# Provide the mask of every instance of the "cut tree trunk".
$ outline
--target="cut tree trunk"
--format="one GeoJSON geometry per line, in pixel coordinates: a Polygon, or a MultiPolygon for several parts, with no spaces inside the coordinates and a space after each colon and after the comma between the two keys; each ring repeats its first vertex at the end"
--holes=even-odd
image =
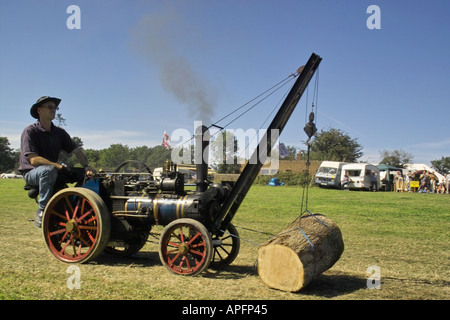
{"type": "Polygon", "coordinates": [[[287,228],[274,237],[262,244],[258,249],[258,273],[263,282],[268,286],[280,290],[292,292],[297,292],[309,283],[316,277],[333,266],[339,259],[344,249],[344,245],[341,232],[337,225],[330,219],[320,214],[307,214],[298,218],[287,228]]]}

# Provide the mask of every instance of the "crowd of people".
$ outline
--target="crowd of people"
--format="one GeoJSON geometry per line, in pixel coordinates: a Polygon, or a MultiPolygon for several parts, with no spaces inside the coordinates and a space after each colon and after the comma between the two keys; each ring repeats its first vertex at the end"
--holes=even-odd
{"type": "Polygon", "coordinates": [[[394,177],[394,186],[400,181],[404,181],[405,187],[410,193],[416,191],[420,193],[432,193],[449,194],[450,180],[450,174],[445,174],[441,182],[434,171],[421,170],[413,173],[410,169],[404,178],[400,171],[397,171],[394,177]],[[414,181],[418,181],[419,182],[418,186],[410,183],[414,181]]]}

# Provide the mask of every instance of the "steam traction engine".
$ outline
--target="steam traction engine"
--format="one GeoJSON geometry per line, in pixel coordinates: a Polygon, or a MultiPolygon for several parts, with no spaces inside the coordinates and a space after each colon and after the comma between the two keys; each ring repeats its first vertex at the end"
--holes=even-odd
{"type": "Polygon", "coordinates": [[[162,264],[173,273],[187,275],[197,275],[210,266],[216,268],[230,264],[236,257],[239,251],[240,244],[237,230],[231,222],[262,166],[259,154],[269,155],[272,148],[271,130],[282,131],[321,61],[320,57],[313,53],[297,79],[256,149],[252,157],[259,161],[249,161],[235,183],[210,183],[207,178],[207,164],[204,160],[208,150],[209,140],[209,132],[205,126],[197,127],[195,135],[195,155],[200,158],[196,165],[197,177],[195,190],[185,191],[184,176],[176,170],[176,166],[169,161],[165,163],[162,178],[157,181],[152,178],[151,171],[136,173],[122,173],[118,171],[110,173],[101,173],[93,179],[87,181],[83,187],[67,188],[56,193],[49,202],[43,216],[43,232],[46,244],[53,255],[60,260],[69,263],[83,263],[91,260],[103,252],[124,256],[136,253],[144,246],[154,225],[165,226],[159,241],[159,254],[162,264]]]}

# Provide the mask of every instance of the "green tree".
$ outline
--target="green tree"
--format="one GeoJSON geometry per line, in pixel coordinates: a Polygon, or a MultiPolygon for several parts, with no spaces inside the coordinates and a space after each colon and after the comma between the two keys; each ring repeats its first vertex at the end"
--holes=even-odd
{"type": "Polygon", "coordinates": [[[152,148],[150,148],[146,146],[138,146],[140,147],[136,147],[130,150],[130,156],[133,158],[129,160],[135,160],[140,161],[146,164],[148,162],[147,161],[152,154],[153,152],[152,148]]]}
{"type": "Polygon", "coordinates": [[[288,154],[287,156],[282,158],[284,160],[295,160],[297,156],[298,150],[297,152],[297,147],[293,146],[286,146],[287,152],[288,150],[288,154]]]}
{"type": "Polygon", "coordinates": [[[92,167],[97,169],[101,169],[102,167],[100,164],[99,157],[100,159],[100,150],[89,149],[85,149],[84,152],[88,160],[92,167]]]}
{"type": "Polygon", "coordinates": [[[16,167],[17,161],[18,163],[19,152],[13,150],[10,146],[10,145],[9,141],[7,137],[0,137],[0,172],[9,172],[13,171],[16,167]]]}
{"type": "Polygon", "coordinates": [[[236,137],[230,131],[224,131],[217,135],[217,138],[210,143],[210,159],[211,155],[215,158],[217,162],[213,165],[210,166],[215,169],[219,173],[240,173],[240,165],[238,162],[237,152],[238,150],[238,142],[236,137]]]}
{"type": "Polygon", "coordinates": [[[392,151],[384,150],[380,152],[380,156],[382,160],[380,162],[388,165],[400,168],[404,168],[406,164],[411,163],[413,159],[413,157],[411,154],[401,150],[394,150],[392,151]]]}
{"type": "Polygon", "coordinates": [[[62,117],[62,113],[57,113],[55,120],[56,120],[57,124],[59,127],[66,126],[66,119],[62,117]]]}
{"type": "MultiPolygon", "coordinates": [[[[62,151],[61,152],[59,156],[58,161],[65,164],[69,167],[74,167],[77,163],[78,162],[75,156],[67,153],[68,152],[62,151]]],[[[62,117],[62,113],[57,113],[55,119],[58,127],[66,126],[66,119],[62,117]]],[[[82,147],[83,145],[81,138],[77,137],[72,137],[73,142],[74,142],[77,147],[82,147]]]]}
{"type": "Polygon", "coordinates": [[[314,138],[311,143],[310,158],[312,160],[328,160],[332,161],[355,162],[363,155],[362,151],[363,147],[358,143],[357,138],[353,139],[349,136],[339,129],[332,128],[327,131],[322,129],[320,133],[316,133],[314,138]]]}
{"type": "MultiPolygon", "coordinates": [[[[64,151],[61,151],[60,155],[59,156],[58,161],[65,164],[69,167],[74,167],[78,162],[78,161],[75,156],[64,151]]],[[[82,142],[81,138],[75,136],[71,138],[73,139],[72,140],[78,148],[83,146],[83,142],[82,142]]]]}
{"type": "Polygon", "coordinates": [[[150,148],[146,146],[141,146],[133,148],[129,148],[127,145],[117,144],[112,144],[107,148],[99,150],[89,149],[84,150],[85,153],[91,165],[95,168],[107,171],[115,170],[120,165],[126,161],[131,160],[136,160],[141,162],[150,168],[160,167],[164,164],[165,160],[171,158],[171,151],[161,146],[157,146],[150,148]]]}
{"type": "Polygon", "coordinates": [[[112,170],[116,169],[119,165],[128,160],[131,160],[130,155],[130,150],[127,145],[117,144],[112,144],[109,148],[100,150],[99,163],[102,169],[107,170],[112,170]]]}
{"type": "Polygon", "coordinates": [[[145,162],[147,166],[153,170],[154,168],[163,166],[164,162],[171,159],[171,150],[168,150],[163,146],[161,144],[150,149],[150,154],[145,162]]]}
{"type": "Polygon", "coordinates": [[[450,157],[446,157],[442,156],[443,157],[439,160],[435,160],[431,161],[432,166],[436,169],[439,173],[444,174],[450,173],[450,157]]]}

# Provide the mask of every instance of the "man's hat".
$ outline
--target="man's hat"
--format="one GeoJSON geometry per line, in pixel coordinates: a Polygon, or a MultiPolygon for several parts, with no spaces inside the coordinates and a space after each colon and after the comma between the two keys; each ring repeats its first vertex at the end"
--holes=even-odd
{"type": "Polygon", "coordinates": [[[56,105],[57,106],[60,104],[61,100],[61,99],[53,97],[48,96],[44,96],[40,98],[39,98],[35,104],[31,107],[30,112],[31,116],[36,119],[39,119],[39,115],[36,109],[46,102],[51,101],[53,101],[56,105]]]}

